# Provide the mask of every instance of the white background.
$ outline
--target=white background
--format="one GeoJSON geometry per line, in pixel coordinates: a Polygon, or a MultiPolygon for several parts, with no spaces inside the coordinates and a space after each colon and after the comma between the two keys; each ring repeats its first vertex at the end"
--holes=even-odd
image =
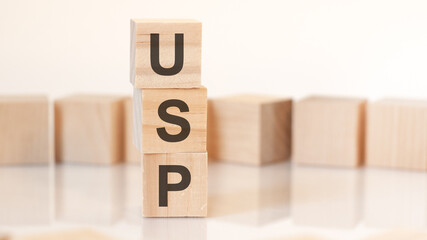
{"type": "Polygon", "coordinates": [[[76,92],[131,93],[131,86],[129,82],[129,66],[130,18],[194,18],[203,22],[203,52],[202,83],[209,88],[209,96],[246,92],[262,93],[300,97],[310,94],[330,94],[364,96],[371,98],[386,96],[424,97],[427,84],[427,2],[423,0],[371,0],[349,1],[338,0],[250,1],[222,0],[207,1],[193,0],[146,0],[134,1],[78,0],[68,1],[46,0],[0,0],[0,93],[48,93],[52,98],[76,92]]]}

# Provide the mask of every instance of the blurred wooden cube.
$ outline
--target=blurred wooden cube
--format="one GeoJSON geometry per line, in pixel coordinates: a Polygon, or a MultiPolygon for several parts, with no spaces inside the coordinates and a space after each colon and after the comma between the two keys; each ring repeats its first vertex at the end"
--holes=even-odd
{"type": "Polygon", "coordinates": [[[293,160],[297,163],[320,165],[355,167],[362,164],[364,153],[365,110],[366,101],[364,99],[350,98],[322,97],[310,97],[297,102],[294,107],[293,126],[293,160]]]}
{"type": "Polygon", "coordinates": [[[131,22],[131,81],[136,88],[197,88],[201,87],[201,43],[202,23],[194,20],[176,19],[133,19],[131,22]]]}
{"type": "Polygon", "coordinates": [[[148,217],[203,217],[207,216],[207,153],[167,153],[163,154],[143,154],[143,162],[143,216],[148,217]],[[168,188],[166,201],[162,201],[161,189],[165,189],[161,183],[162,176],[167,176],[167,185],[176,185],[189,179],[189,184],[184,190],[172,190],[173,187],[168,188]],[[174,172],[176,166],[181,169],[183,167],[187,169],[190,175],[190,181],[188,175],[182,174],[186,172],[174,172]],[[160,168],[168,171],[166,175],[162,175],[160,168]]]}
{"type": "Polygon", "coordinates": [[[9,240],[10,239],[8,234],[0,233],[0,240],[9,240]]]}
{"type": "Polygon", "coordinates": [[[56,147],[56,160],[60,162],[90,163],[97,164],[109,164],[119,162],[123,160],[124,125],[124,98],[120,96],[84,95],[76,95],[60,99],[55,102],[55,125],[56,147]]]}
{"type": "Polygon", "coordinates": [[[21,236],[13,238],[15,240],[59,240],[57,239],[66,240],[76,239],[81,240],[115,240],[115,238],[105,235],[102,233],[88,229],[81,229],[77,230],[65,230],[53,232],[43,233],[28,235],[21,236]]]}
{"type": "Polygon", "coordinates": [[[417,170],[427,170],[427,101],[416,100],[388,99],[385,99],[369,104],[368,108],[367,125],[367,143],[366,164],[370,166],[385,167],[401,168],[417,170]]]}
{"type": "Polygon", "coordinates": [[[139,163],[139,154],[140,154],[133,142],[134,121],[133,116],[133,103],[132,98],[128,97],[130,98],[126,98],[125,103],[125,132],[124,130],[125,138],[125,150],[124,152],[125,162],[132,163],[139,163]]]}
{"type": "Polygon", "coordinates": [[[44,96],[0,96],[0,164],[15,164],[38,163],[48,163],[50,158],[49,135],[49,111],[48,98],[44,96]]]}
{"type": "Polygon", "coordinates": [[[243,163],[257,165],[279,161],[288,159],[290,155],[291,135],[291,122],[292,100],[288,98],[281,98],[246,94],[208,100],[208,150],[210,157],[219,161],[243,163]]]}
{"type": "Polygon", "coordinates": [[[136,117],[137,144],[142,153],[166,153],[189,152],[206,152],[207,112],[207,92],[206,88],[200,88],[196,89],[135,89],[134,94],[134,102],[137,114],[136,117]]]}

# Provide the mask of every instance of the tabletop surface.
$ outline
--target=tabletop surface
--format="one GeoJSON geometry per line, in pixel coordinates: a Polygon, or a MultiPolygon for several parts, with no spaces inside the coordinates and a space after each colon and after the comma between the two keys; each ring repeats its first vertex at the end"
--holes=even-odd
{"type": "Polygon", "coordinates": [[[427,173],[419,172],[364,168],[354,169],[296,166],[288,162],[257,167],[211,162],[209,168],[208,218],[141,218],[141,167],[137,164],[126,164],[110,166],[67,165],[45,166],[9,166],[0,168],[0,232],[22,235],[56,230],[90,228],[106,233],[118,239],[196,239],[287,239],[287,237],[304,235],[317,236],[327,239],[362,239],[373,234],[404,228],[427,230],[427,173]]]}

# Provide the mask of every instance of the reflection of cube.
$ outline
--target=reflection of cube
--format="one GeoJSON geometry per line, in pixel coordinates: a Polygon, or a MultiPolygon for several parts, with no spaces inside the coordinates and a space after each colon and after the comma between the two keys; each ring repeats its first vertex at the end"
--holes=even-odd
{"type": "Polygon", "coordinates": [[[25,96],[20,97],[14,96],[4,96],[0,98],[0,164],[44,163],[48,163],[49,161],[48,106],[48,101],[47,97],[41,96],[25,96]]]}
{"type": "Polygon", "coordinates": [[[294,223],[298,225],[322,227],[345,228],[351,228],[357,225],[361,218],[360,214],[361,174],[360,170],[329,168],[316,168],[304,166],[292,167],[291,188],[291,214],[294,223]]]}
{"type": "Polygon", "coordinates": [[[207,240],[207,220],[203,218],[143,218],[142,221],[142,234],[144,237],[144,239],[148,239],[175,240],[207,240]]]}
{"type": "Polygon", "coordinates": [[[1,191],[0,201],[1,205],[0,210],[0,226],[17,226],[24,225],[28,226],[47,225],[51,224],[51,209],[52,203],[51,199],[52,187],[51,167],[47,165],[42,165],[29,168],[27,166],[17,167],[4,167],[0,168],[0,193],[1,191]]]}
{"type": "Polygon", "coordinates": [[[124,183],[123,169],[120,165],[105,167],[82,165],[57,165],[55,172],[55,195],[56,199],[55,210],[56,217],[62,221],[74,223],[97,224],[110,224],[116,222],[121,216],[123,208],[123,203],[124,199],[122,194],[124,183]]]}
{"type": "Polygon", "coordinates": [[[211,158],[221,161],[244,163],[257,165],[284,160],[290,157],[290,146],[291,116],[292,100],[287,98],[282,98],[252,95],[239,95],[217,99],[213,99],[209,101],[208,120],[208,151],[211,158]]]}
{"type": "Polygon", "coordinates": [[[207,215],[207,153],[168,153],[164,154],[143,154],[143,215],[146,217],[203,217],[207,215]],[[178,189],[172,190],[172,188],[166,191],[166,198],[163,198],[164,202],[161,199],[161,189],[168,189],[170,185],[175,185],[188,180],[188,185],[178,189]],[[162,187],[160,183],[162,178],[161,171],[161,166],[166,172],[166,184],[162,187]],[[190,175],[185,175],[185,171],[173,171],[171,167],[175,167],[186,168],[190,175]]]}
{"type": "Polygon", "coordinates": [[[201,43],[202,23],[194,20],[134,19],[131,22],[131,81],[136,88],[197,88],[201,86],[201,43]]]}
{"type": "Polygon", "coordinates": [[[379,169],[369,168],[364,171],[363,186],[364,192],[363,197],[364,215],[364,225],[368,227],[379,228],[415,228],[413,227],[422,228],[427,225],[427,216],[426,212],[427,202],[427,175],[423,172],[401,171],[391,171],[387,169],[379,169]]]}
{"type": "Polygon", "coordinates": [[[125,142],[125,146],[124,157],[126,162],[135,163],[139,163],[139,152],[136,147],[133,143],[133,106],[132,99],[130,98],[126,98],[125,103],[125,111],[124,115],[125,121],[124,120],[125,128],[124,134],[125,136],[124,140],[125,142]]]}
{"type": "Polygon", "coordinates": [[[310,97],[297,102],[294,107],[293,130],[293,160],[298,163],[353,167],[360,165],[363,161],[364,149],[365,100],[361,99],[344,98],[310,97]]]}
{"type": "Polygon", "coordinates": [[[127,164],[122,167],[123,169],[123,176],[124,184],[121,189],[123,189],[125,193],[124,196],[124,201],[123,218],[127,223],[134,224],[140,224],[141,218],[142,206],[141,201],[142,191],[141,182],[142,184],[141,164],[127,164]]]}
{"type": "Polygon", "coordinates": [[[385,99],[369,104],[368,108],[367,123],[367,135],[366,164],[370,166],[404,168],[418,170],[427,170],[427,101],[409,100],[385,99]]]}
{"type": "Polygon", "coordinates": [[[290,194],[290,166],[288,162],[283,162],[260,167],[254,167],[235,164],[218,163],[209,165],[209,198],[208,217],[221,217],[221,219],[242,224],[261,226],[289,216],[290,194]]]}
{"type": "Polygon", "coordinates": [[[105,164],[114,163],[122,161],[123,155],[123,97],[113,96],[105,96],[75,95],[55,101],[56,157],[57,161],[66,162],[77,162],[105,164]]]}
{"type": "Polygon", "coordinates": [[[137,142],[143,153],[166,153],[189,152],[206,152],[207,96],[207,90],[204,88],[192,89],[135,89],[134,94],[134,103],[136,115],[137,142]]]}

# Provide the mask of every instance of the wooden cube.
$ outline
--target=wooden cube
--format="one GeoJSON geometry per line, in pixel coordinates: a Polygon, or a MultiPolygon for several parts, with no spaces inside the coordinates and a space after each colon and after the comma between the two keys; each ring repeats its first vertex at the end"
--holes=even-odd
{"type": "Polygon", "coordinates": [[[128,97],[130,98],[126,98],[125,103],[125,117],[124,115],[125,121],[124,120],[125,126],[125,132],[124,130],[125,138],[125,149],[124,154],[125,162],[132,163],[139,163],[140,155],[139,157],[140,154],[136,146],[134,145],[133,140],[133,133],[134,129],[133,125],[133,103],[132,98],[128,97]]]}
{"type": "Polygon", "coordinates": [[[427,170],[427,101],[417,100],[384,99],[368,105],[367,127],[366,164],[370,166],[400,168],[416,170],[427,170]]]}
{"type": "Polygon", "coordinates": [[[352,167],[358,166],[362,163],[364,154],[365,109],[366,101],[362,99],[352,98],[320,97],[310,97],[297,102],[294,107],[293,126],[293,160],[297,163],[307,164],[352,167]]]}
{"type": "Polygon", "coordinates": [[[206,88],[201,88],[197,89],[135,89],[134,93],[134,102],[137,114],[136,117],[137,144],[143,153],[166,153],[189,152],[206,152],[207,104],[207,92],[206,88]]]}
{"type": "Polygon", "coordinates": [[[257,165],[279,161],[288,159],[290,155],[291,133],[291,122],[292,100],[288,98],[282,98],[247,94],[208,100],[208,151],[211,158],[221,161],[243,163],[257,165]]]}
{"type": "Polygon", "coordinates": [[[123,158],[123,133],[124,127],[123,122],[123,102],[124,98],[119,96],[83,95],[76,95],[60,99],[55,102],[55,113],[56,151],[56,160],[60,162],[90,163],[97,164],[108,164],[120,162],[123,158]]]}
{"type": "Polygon", "coordinates": [[[132,19],[131,24],[131,81],[136,88],[197,88],[201,87],[201,37],[202,23],[194,20],[176,19],[132,19]]]}
{"type": "Polygon", "coordinates": [[[47,97],[43,96],[0,96],[0,164],[15,164],[38,163],[48,163],[50,159],[49,134],[49,110],[47,97]]]}
{"type": "Polygon", "coordinates": [[[148,217],[203,217],[207,216],[207,153],[168,153],[164,154],[144,154],[143,157],[143,216],[148,217]]]}

